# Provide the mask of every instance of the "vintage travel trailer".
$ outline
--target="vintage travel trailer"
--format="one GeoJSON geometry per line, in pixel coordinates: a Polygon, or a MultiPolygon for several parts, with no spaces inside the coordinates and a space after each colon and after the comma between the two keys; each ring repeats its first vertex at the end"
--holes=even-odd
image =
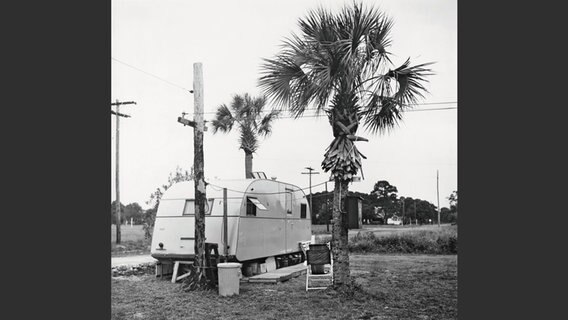
{"type": "MultiPolygon", "coordinates": [[[[224,256],[225,241],[228,246],[229,261],[247,262],[254,261],[261,261],[266,258],[301,252],[299,243],[311,239],[311,216],[307,200],[303,191],[296,186],[270,179],[243,179],[239,180],[214,180],[206,185],[205,231],[206,243],[218,243],[219,255],[224,256]],[[224,238],[224,217],[223,188],[227,188],[227,239],[224,238]]],[[[160,201],[157,212],[151,246],[151,256],[163,262],[178,260],[192,260],[194,255],[194,181],[186,181],[174,185],[165,192],[160,201]]]]}

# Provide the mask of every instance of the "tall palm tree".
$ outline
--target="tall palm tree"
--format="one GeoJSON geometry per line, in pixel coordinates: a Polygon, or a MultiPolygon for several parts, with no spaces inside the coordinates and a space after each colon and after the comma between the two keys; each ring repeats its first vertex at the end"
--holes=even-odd
{"type": "Polygon", "coordinates": [[[259,136],[268,136],[272,130],[272,123],[278,116],[280,112],[276,110],[265,112],[266,99],[264,96],[256,97],[252,97],[246,93],[243,95],[234,95],[229,107],[223,104],[218,107],[215,118],[212,122],[213,129],[213,133],[220,131],[225,133],[230,132],[236,122],[240,135],[239,141],[240,147],[245,153],[245,178],[252,178],[252,163],[253,155],[259,147],[259,136]]]}
{"type": "Polygon", "coordinates": [[[426,81],[425,76],[430,75],[432,70],[426,68],[430,63],[411,66],[409,58],[400,67],[393,68],[387,49],[391,42],[389,35],[393,21],[377,9],[354,3],[346,6],[335,14],[322,8],[311,11],[299,21],[300,35],[294,34],[284,41],[283,48],[273,59],[264,59],[259,84],[264,94],[283,109],[287,109],[296,118],[302,116],[309,106],[313,107],[317,115],[326,114],[333,129],[334,138],[327,149],[321,166],[325,172],[329,171],[335,183],[333,209],[332,252],[334,259],[334,286],[340,286],[349,282],[349,261],[347,247],[348,236],[347,221],[344,206],[349,183],[362,167],[362,157],[354,141],[369,141],[356,135],[361,123],[372,133],[385,132],[395,127],[402,118],[403,111],[415,104],[427,91],[423,85],[426,81]]]}

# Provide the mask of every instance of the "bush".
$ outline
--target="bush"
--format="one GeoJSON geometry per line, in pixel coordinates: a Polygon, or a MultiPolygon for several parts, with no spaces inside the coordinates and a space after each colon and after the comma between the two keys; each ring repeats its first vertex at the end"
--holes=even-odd
{"type": "Polygon", "coordinates": [[[445,228],[441,230],[431,230],[409,231],[398,234],[389,235],[378,237],[372,232],[359,233],[355,236],[349,239],[349,251],[356,253],[407,253],[430,254],[457,254],[457,230],[453,228],[445,228]]]}

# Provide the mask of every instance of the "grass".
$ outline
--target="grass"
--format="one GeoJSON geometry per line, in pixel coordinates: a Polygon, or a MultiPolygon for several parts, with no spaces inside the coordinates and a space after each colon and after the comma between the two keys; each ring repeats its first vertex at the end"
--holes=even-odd
{"type": "MultiPolygon", "coordinates": [[[[437,225],[405,226],[377,225],[364,225],[362,229],[350,230],[349,248],[351,252],[363,253],[367,252],[382,253],[413,253],[436,254],[457,254],[457,226],[443,225],[439,229],[437,225]]],[[[144,231],[141,225],[121,226],[121,244],[116,246],[116,227],[111,225],[111,256],[149,254],[151,239],[144,239],[144,231]]],[[[312,234],[316,235],[316,243],[324,243],[331,240],[331,234],[327,233],[327,225],[312,225],[312,234]]]]}
{"type": "Polygon", "coordinates": [[[313,225],[311,226],[312,232],[313,235],[326,234],[331,234],[332,228],[332,224],[329,225],[329,231],[327,231],[327,225],[323,224],[325,225],[313,225]]]}
{"type": "MultiPolygon", "coordinates": [[[[371,231],[376,235],[379,236],[397,234],[407,231],[430,230],[434,230],[438,229],[438,225],[406,225],[402,226],[388,225],[363,225],[361,229],[350,229],[349,231],[350,235],[358,232],[371,231]]],[[[331,223],[327,232],[327,225],[312,225],[312,234],[317,235],[331,235],[332,226],[331,223]]],[[[449,224],[442,224],[441,226],[442,228],[452,226],[449,224]]]]}
{"type": "Polygon", "coordinates": [[[431,254],[457,254],[458,247],[457,226],[443,226],[445,227],[426,230],[408,230],[398,233],[378,236],[372,232],[360,232],[349,239],[349,248],[350,252],[357,252],[364,253],[368,252],[379,253],[408,253],[431,254]]]}
{"type": "MultiPolygon", "coordinates": [[[[369,226],[365,225],[363,229],[349,230],[349,248],[351,252],[366,253],[364,252],[385,253],[411,253],[434,254],[457,254],[457,225],[444,224],[439,227],[435,225],[409,226],[369,226]]],[[[331,241],[332,236],[329,234],[319,234],[315,236],[316,243],[323,243],[331,241]]]]}
{"type": "MultiPolygon", "coordinates": [[[[137,241],[144,240],[144,231],[141,225],[133,225],[132,227],[129,225],[121,225],[121,241],[137,241]]],[[[116,225],[112,224],[111,227],[111,242],[115,244],[116,238],[116,225]]]]}
{"type": "Polygon", "coordinates": [[[346,295],[331,289],[305,292],[305,275],[279,284],[241,283],[239,296],[219,297],[216,291],[198,292],[185,292],[181,290],[181,285],[158,279],[151,275],[112,278],[112,301],[111,318],[116,320],[127,319],[309,319],[457,319],[457,255],[381,255],[350,255],[351,275],[360,290],[355,290],[354,296],[346,295]]]}
{"type": "Polygon", "coordinates": [[[111,229],[111,256],[133,255],[144,254],[150,254],[150,249],[151,239],[144,239],[144,230],[142,229],[142,225],[133,225],[132,227],[129,225],[121,225],[121,241],[120,245],[116,245],[116,226],[112,224],[111,229]]]}

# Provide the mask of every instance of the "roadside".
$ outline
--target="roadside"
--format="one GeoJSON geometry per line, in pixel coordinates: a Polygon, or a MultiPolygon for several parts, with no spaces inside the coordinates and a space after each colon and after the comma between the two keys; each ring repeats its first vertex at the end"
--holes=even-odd
{"type": "Polygon", "coordinates": [[[111,257],[111,267],[128,266],[136,266],[142,264],[151,263],[155,263],[157,260],[151,257],[150,254],[145,254],[143,255],[124,256],[120,257],[111,257]]]}

